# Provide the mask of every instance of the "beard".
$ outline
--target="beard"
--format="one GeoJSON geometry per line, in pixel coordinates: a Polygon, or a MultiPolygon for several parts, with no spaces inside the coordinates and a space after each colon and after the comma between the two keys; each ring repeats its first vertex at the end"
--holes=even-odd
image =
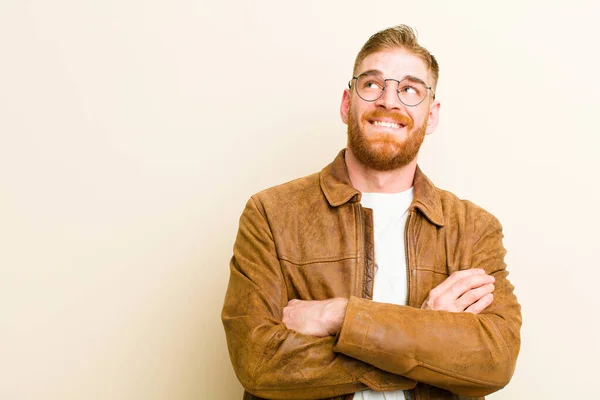
{"type": "Polygon", "coordinates": [[[370,123],[369,120],[377,118],[389,118],[405,126],[408,132],[406,139],[402,141],[392,133],[378,133],[367,136],[361,129],[352,111],[348,114],[348,146],[359,162],[369,168],[378,171],[388,171],[402,168],[415,159],[424,140],[428,119],[428,115],[421,126],[414,128],[414,120],[402,114],[377,109],[364,114],[361,119],[363,126],[370,123]]]}

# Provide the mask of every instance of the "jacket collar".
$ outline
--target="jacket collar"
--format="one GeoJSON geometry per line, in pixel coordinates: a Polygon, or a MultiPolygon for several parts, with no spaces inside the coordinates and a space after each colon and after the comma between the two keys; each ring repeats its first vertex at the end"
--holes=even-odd
{"type": "MultiPolygon", "coordinates": [[[[342,149],[333,162],[325,167],[320,174],[320,186],[327,200],[332,207],[337,207],[348,202],[360,202],[362,193],[352,186],[349,176],[345,160],[345,149],[342,149]]],[[[441,202],[437,188],[433,184],[417,166],[413,183],[414,189],[414,197],[410,209],[418,209],[434,224],[440,226],[444,226],[444,221],[441,202]]]]}

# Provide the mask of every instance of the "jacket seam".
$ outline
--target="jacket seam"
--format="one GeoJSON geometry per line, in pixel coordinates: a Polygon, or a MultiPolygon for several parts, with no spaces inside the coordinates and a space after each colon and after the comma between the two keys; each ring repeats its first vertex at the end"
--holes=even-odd
{"type": "MultiPolygon", "coordinates": [[[[281,329],[278,325],[278,329],[274,332],[273,333],[269,339],[265,347],[265,351],[264,351],[262,356],[259,360],[259,361],[254,368],[252,373],[250,375],[250,382],[257,383],[253,381],[255,381],[255,377],[257,373],[259,366],[263,364],[263,360],[267,357],[267,353],[270,353],[271,347],[273,347],[272,344],[276,335],[281,331],[281,329]]],[[[256,385],[256,388],[259,389],[258,385],[256,385]]]]}
{"type": "MultiPolygon", "coordinates": [[[[380,389],[384,391],[393,390],[401,390],[399,389],[398,388],[398,384],[394,385],[394,384],[389,385],[385,385],[377,384],[377,382],[372,380],[368,378],[364,378],[364,379],[359,382],[366,383],[364,384],[369,383],[372,387],[370,387],[372,391],[373,388],[375,388],[380,389]]],[[[412,380],[411,381],[416,383],[416,381],[412,380]]],[[[405,378],[409,380],[411,379],[409,378],[405,378]]],[[[403,389],[406,390],[410,390],[408,389],[403,389]]]]}
{"type": "Polygon", "coordinates": [[[372,213],[369,222],[369,233],[367,230],[367,220],[366,209],[359,205],[358,208],[361,214],[361,218],[363,229],[362,231],[363,235],[362,241],[364,245],[363,258],[364,256],[363,271],[363,278],[362,297],[369,300],[373,300],[374,269],[369,267],[375,263],[373,230],[372,213]]]}
{"type": "MultiPolygon", "coordinates": [[[[257,203],[253,195],[251,199],[255,207],[265,222],[268,228],[269,237],[273,244],[273,247],[275,251],[275,257],[278,259],[279,269],[281,281],[285,283],[285,278],[283,270],[281,264],[281,259],[278,252],[277,245],[273,232],[266,214],[264,214],[260,207],[258,207],[257,203]]],[[[287,290],[286,292],[286,298],[287,296],[287,290]]]]}
{"type": "MultiPolygon", "coordinates": [[[[426,271],[440,274],[449,275],[445,272],[439,272],[441,271],[435,269],[435,265],[426,265],[420,264],[422,265],[415,265],[413,269],[415,269],[421,271],[426,271]]],[[[460,264],[462,265],[451,266],[453,265],[448,265],[449,269],[455,268],[459,270],[471,268],[471,264],[460,264]]]]}
{"type": "Polygon", "coordinates": [[[489,214],[486,222],[484,223],[480,233],[476,240],[474,240],[472,244],[472,248],[476,248],[475,247],[481,240],[484,236],[489,227],[496,219],[493,215],[489,214]]]}
{"type": "Polygon", "coordinates": [[[361,240],[359,230],[359,225],[360,229],[364,229],[364,226],[360,226],[361,225],[360,220],[360,205],[356,206],[352,206],[353,210],[354,234],[355,240],[354,247],[356,256],[357,264],[354,269],[354,288],[350,290],[352,295],[353,291],[356,296],[361,296],[359,284],[362,279],[365,277],[360,275],[364,273],[361,269],[360,265],[358,265],[361,259],[365,262],[364,258],[363,249],[361,246],[361,240]]]}
{"type": "Polygon", "coordinates": [[[274,389],[255,387],[250,388],[250,391],[255,390],[259,390],[264,393],[275,392],[280,392],[287,391],[285,392],[294,391],[312,389],[316,389],[334,387],[338,387],[342,384],[343,385],[352,385],[363,384],[361,381],[343,383],[341,380],[340,383],[321,386],[309,385],[311,386],[293,387],[287,386],[284,388],[274,389]]]}
{"type": "MultiPolygon", "coordinates": [[[[411,357],[402,356],[402,357],[415,363],[415,365],[405,372],[399,375],[404,375],[411,370],[418,366],[421,366],[428,369],[442,373],[450,377],[460,379],[464,381],[469,382],[490,386],[491,385],[498,386],[502,386],[502,384],[489,381],[481,380],[454,373],[439,367],[437,367],[411,357]]],[[[350,340],[346,340],[346,344],[354,346],[361,349],[365,349],[361,345],[350,340]]],[[[378,353],[388,354],[392,356],[398,356],[398,354],[391,352],[383,350],[379,350],[378,353]]],[[[505,349],[509,349],[510,345],[495,347],[496,350],[507,348],[505,349]]]]}
{"type": "Polygon", "coordinates": [[[259,207],[256,200],[254,195],[250,199],[252,202],[254,206],[261,216],[268,228],[269,237],[270,239],[273,243],[277,258],[279,258],[278,253],[277,246],[275,242],[275,238],[268,218],[266,214],[263,207],[259,207]]]}
{"type": "MultiPolygon", "coordinates": [[[[273,332],[266,345],[265,350],[263,354],[258,363],[254,367],[252,372],[249,377],[251,382],[255,381],[255,377],[260,365],[262,365],[263,361],[267,355],[271,353],[272,344],[275,339],[275,337],[281,330],[281,326],[278,326],[278,329],[273,332]]],[[[279,259],[277,252],[277,245],[276,245],[272,230],[267,217],[258,205],[253,195],[250,199],[257,210],[263,219],[268,228],[269,236],[270,240],[273,242],[273,246],[275,251],[275,256],[279,259]]],[[[284,288],[285,288],[285,279],[281,266],[281,262],[278,262],[279,266],[280,278],[283,283],[284,281],[284,288]]],[[[285,289],[284,290],[286,299],[287,297],[287,290],[285,289]]]]}
{"type": "Polygon", "coordinates": [[[282,261],[286,261],[295,265],[305,265],[325,262],[326,263],[340,261],[350,259],[355,259],[357,255],[353,254],[346,254],[341,256],[329,257],[323,257],[306,260],[302,261],[303,260],[298,260],[288,256],[283,255],[278,258],[282,261]]]}
{"type": "Polygon", "coordinates": [[[448,376],[460,379],[464,381],[469,382],[476,383],[489,386],[500,386],[500,387],[504,386],[503,383],[483,380],[468,377],[460,374],[452,373],[442,368],[437,367],[426,363],[415,360],[418,364],[422,366],[431,370],[443,373],[448,376]]]}
{"type": "Polygon", "coordinates": [[[431,267],[428,266],[423,268],[424,267],[415,266],[415,268],[410,268],[413,270],[424,272],[430,272],[435,274],[444,275],[448,276],[449,275],[446,270],[446,272],[437,271],[431,267]]]}

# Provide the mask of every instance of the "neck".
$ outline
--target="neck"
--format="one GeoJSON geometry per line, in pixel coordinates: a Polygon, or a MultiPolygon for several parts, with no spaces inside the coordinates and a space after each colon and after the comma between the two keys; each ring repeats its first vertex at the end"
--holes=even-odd
{"type": "Polygon", "coordinates": [[[408,164],[401,168],[389,171],[377,171],[369,168],[358,161],[350,149],[346,149],[345,159],[349,176],[353,186],[361,192],[376,193],[398,193],[409,189],[413,186],[413,182],[417,164],[417,157],[408,164]]]}

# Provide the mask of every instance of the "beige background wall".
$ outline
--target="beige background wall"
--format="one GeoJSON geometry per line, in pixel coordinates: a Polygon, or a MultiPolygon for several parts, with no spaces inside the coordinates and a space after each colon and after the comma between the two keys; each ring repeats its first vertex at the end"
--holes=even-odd
{"type": "Polygon", "coordinates": [[[345,128],[337,113],[342,91],[350,77],[353,58],[363,42],[377,30],[403,22],[418,28],[421,40],[439,59],[441,70],[438,96],[442,104],[440,129],[426,140],[420,164],[436,184],[482,205],[500,218],[505,228],[508,265],[523,309],[522,349],[513,383],[491,399],[542,399],[591,398],[600,393],[597,362],[600,358],[598,230],[599,110],[598,2],[571,1],[455,2],[349,1],[162,1],[0,0],[0,399],[94,399],[240,399],[241,390],[229,362],[219,315],[228,276],[228,263],[239,217],[246,199],[257,190],[320,170],[345,145],[345,128]]]}

